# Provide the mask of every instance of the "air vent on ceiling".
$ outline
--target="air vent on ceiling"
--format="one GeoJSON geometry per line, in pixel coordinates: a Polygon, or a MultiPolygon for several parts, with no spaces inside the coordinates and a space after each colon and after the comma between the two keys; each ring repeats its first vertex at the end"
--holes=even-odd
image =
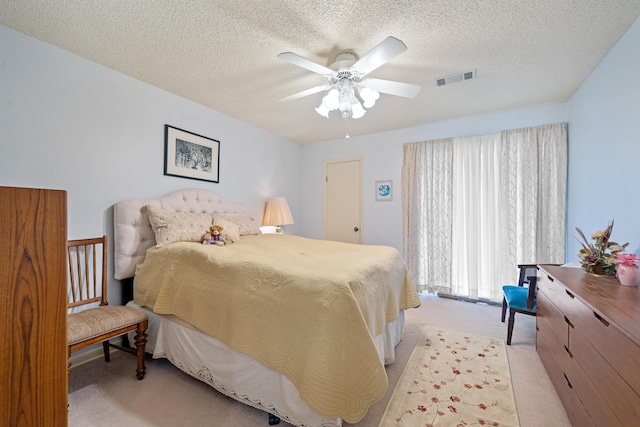
{"type": "Polygon", "coordinates": [[[476,77],[476,69],[452,75],[436,79],[437,86],[442,86],[462,81],[466,80],[475,79],[476,77]]]}

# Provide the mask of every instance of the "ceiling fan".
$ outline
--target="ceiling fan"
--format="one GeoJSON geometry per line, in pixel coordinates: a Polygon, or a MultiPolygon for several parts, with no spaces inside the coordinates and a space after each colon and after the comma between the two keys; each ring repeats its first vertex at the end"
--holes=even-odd
{"type": "Polygon", "coordinates": [[[328,83],[305,90],[280,99],[280,101],[290,101],[324,91],[328,91],[319,107],[315,108],[317,113],[327,118],[330,111],[339,110],[343,118],[359,118],[363,116],[368,108],[373,106],[381,93],[410,98],[414,98],[419,92],[421,87],[417,85],[373,78],[365,78],[365,76],[397,56],[407,49],[406,45],[399,39],[389,36],[358,61],[352,52],[344,52],[337,55],[336,60],[329,68],[318,64],[291,52],[279,53],[278,58],[328,78],[328,83]]]}

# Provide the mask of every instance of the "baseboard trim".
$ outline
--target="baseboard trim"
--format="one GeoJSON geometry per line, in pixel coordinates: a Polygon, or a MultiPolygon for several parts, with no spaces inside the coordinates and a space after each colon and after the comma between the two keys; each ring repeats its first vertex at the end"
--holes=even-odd
{"type": "Polygon", "coordinates": [[[501,303],[482,298],[477,299],[449,294],[438,292],[437,295],[439,297],[452,299],[462,301],[473,303],[483,304],[495,306],[501,306],[501,303]]]}

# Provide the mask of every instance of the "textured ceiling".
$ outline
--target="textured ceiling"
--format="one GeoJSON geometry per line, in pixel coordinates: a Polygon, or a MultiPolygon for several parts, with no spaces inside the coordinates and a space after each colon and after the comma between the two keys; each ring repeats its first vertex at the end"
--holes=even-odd
{"type": "Polygon", "coordinates": [[[567,100],[640,14],[639,0],[387,0],[350,1],[346,0],[208,0],[185,1],[171,0],[0,0],[0,24],[161,88],[300,143],[306,143],[345,137],[347,123],[334,112],[329,119],[319,116],[313,109],[320,103],[323,93],[284,103],[278,99],[326,82],[325,78],[276,58],[279,53],[289,51],[328,67],[339,52],[350,51],[360,58],[390,35],[402,40],[409,49],[367,76],[421,85],[422,89],[414,100],[382,94],[375,107],[362,118],[347,122],[352,136],[421,125],[429,122],[567,100]],[[435,79],[476,68],[478,78],[437,88],[435,79]]]}

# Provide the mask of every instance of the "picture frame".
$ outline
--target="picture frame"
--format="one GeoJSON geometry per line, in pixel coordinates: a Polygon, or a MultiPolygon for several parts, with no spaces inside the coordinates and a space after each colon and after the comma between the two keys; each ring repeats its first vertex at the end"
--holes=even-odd
{"type": "Polygon", "coordinates": [[[392,180],[381,180],[375,182],[375,189],[376,201],[393,201],[393,184],[392,180]]]}
{"type": "Polygon", "coordinates": [[[220,141],[200,135],[165,124],[165,133],[164,175],[219,183],[220,141]]]}

